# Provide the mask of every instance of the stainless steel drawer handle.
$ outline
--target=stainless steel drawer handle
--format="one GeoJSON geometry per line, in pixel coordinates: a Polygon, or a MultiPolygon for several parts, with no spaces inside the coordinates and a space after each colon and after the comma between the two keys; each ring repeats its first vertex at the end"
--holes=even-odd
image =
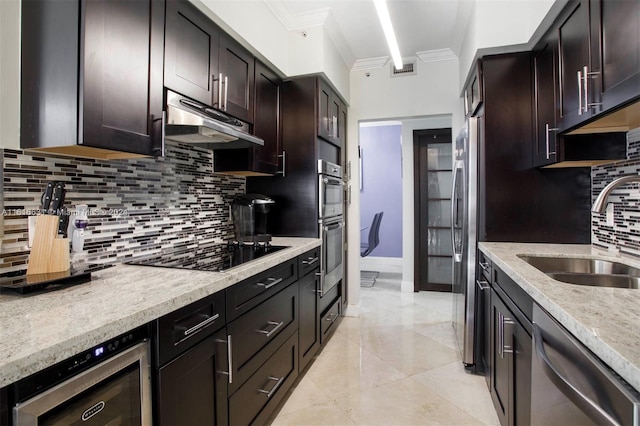
{"type": "Polygon", "coordinates": [[[480,262],[479,264],[481,268],[485,271],[487,271],[489,269],[489,265],[488,263],[484,263],[480,262]]]}
{"type": "Polygon", "coordinates": [[[194,326],[184,331],[184,336],[186,337],[198,331],[217,320],[219,318],[219,314],[215,314],[214,316],[210,317],[194,326]]]}
{"type": "Polygon", "coordinates": [[[505,316],[499,311],[499,324],[498,339],[499,337],[498,346],[498,350],[501,358],[504,358],[505,353],[513,353],[513,347],[505,345],[505,325],[512,325],[514,324],[513,320],[505,316]]]}
{"type": "Polygon", "coordinates": [[[270,390],[258,389],[258,392],[266,394],[267,399],[272,397],[273,395],[282,384],[285,378],[285,376],[278,378],[271,376],[268,377],[269,381],[275,381],[276,383],[270,390]]]}
{"type": "Polygon", "coordinates": [[[319,260],[319,257],[315,257],[315,258],[310,257],[306,260],[302,261],[302,264],[307,266],[311,265],[315,263],[319,260]]]}
{"type": "Polygon", "coordinates": [[[270,337],[280,328],[284,325],[284,321],[278,322],[280,323],[273,321],[269,321],[268,320],[267,325],[274,325],[275,327],[269,331],[268,330],[264,330],[262,329],[256,330],[256,332],[261,334],[265,334],[266,337],[270,337]]]}
{"type": "Polygon", "coordinates": [[[327,321],[328,321],[332,322],[336,320],[339,314],[333,313],[331,314],[324,319],[327,321]]]}
{"type": "Polygon", "coordinates": [[[476,280],[476,283],[478,287],[479,287],[481,291],[488,290],[490,289],[489,283],[487,281],[483,280],[476,280]]]}
{"type": "Polygon", "coordinates": [[[567,380],[553,364],[549,358],[544,347],[544,341],[540,327],[535,322],[533,325],[533,343],[535,350],[536,359],[549,379],[553,382],[564,395],[586,413],[593,420],[598,424],[607,425],[619,425],[620,423],[612,417],[601,407],[567,380]]]}
{"type": "Polygon", "coordinates": [[[230,385],[233,381],[232,358],[232,335],[227,335],[227,340],[217,339],[214,341],[217,343],[225,343],[227,346],[228,368],[228,371],[217,371],[217,373],[228,376],[228,382],[230,385]]]}
{"type": "Polygon", "coordinates": [[[271,281],[267,284],[260,282],[256,284],[259,286],[265,287],[264,288],[265,290],[270,288],[274,286],[283,281],[283,278],[277,278],[279,279],[273,278],[267,278],[267,281],[271,281]]]}

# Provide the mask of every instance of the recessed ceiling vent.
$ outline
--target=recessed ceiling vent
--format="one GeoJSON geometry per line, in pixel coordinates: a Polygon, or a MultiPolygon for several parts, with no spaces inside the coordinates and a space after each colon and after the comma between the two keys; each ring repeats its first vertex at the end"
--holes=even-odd
{"type": "Polygon", "coordinates": [[[396,77],[413,75],[417,75],[416,63],[415,59],[412,61],[407,63],[403,63],[403,67],[401,69],[397,69],[392,63],[391,67],[391,77],[396,77]]]}

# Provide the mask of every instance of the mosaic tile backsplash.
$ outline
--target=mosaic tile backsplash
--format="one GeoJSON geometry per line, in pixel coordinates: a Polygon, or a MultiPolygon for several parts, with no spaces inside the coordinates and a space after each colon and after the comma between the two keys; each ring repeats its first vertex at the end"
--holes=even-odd
{"type": "MultiPolygon", "coordinates": [[[[610,250],[619,251],[626,254],[640,257],[640,184],[634,183],[620,186],[612,192],[608,201],[614,205],[614,221],[613,226],[607,225],[606,214],[601,215],[592,213],[592,244],[610,250]]],[[[640,174],[640,127],[627,133],[627,160],[595,167],[592,167],[591,175],[592,181],[592,197],[594,201],[597,196],[606,185],[618,177],[631,174],[640,174]]]]}
{"type": "Polygon", "coordinates": [[[245,178],[213,174],[212,152],[189,145],[167,143],[164,158],[108,161],[75,158],[5,149],[3,153],[4,191],[4,236],[0,261],[0,276],[26,269],[29,252],[28,243],[28,216],[38,213],[41,195],[50,180],[63,181],[67,190],[65,204],[70,209],[79,204],[87,204],[89,208],[89,223],[85,233],[85,251],[71,254],[74,267],[83,264],[113,264],[168,249],[187,252],[205,251],[233,238],[233,227],[229,217],[228,205],[235,195],[245,193],[245,178]]]}

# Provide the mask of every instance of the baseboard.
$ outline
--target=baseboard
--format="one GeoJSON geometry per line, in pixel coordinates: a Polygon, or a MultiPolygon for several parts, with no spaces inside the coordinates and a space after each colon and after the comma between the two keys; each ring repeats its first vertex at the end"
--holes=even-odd
{"type": "Polygon", "coordinates": [[[401,292],[414,292],[414,283],[411,281],[407,281],[403,280],[401,283],[401,292]]]}
{"type": "Polygon", "coordinates": [[[376,257],[368,256],[360,259],[360,270],[366,270],[391,273],[402,273],[402,266],[403,260],[402,258],[382,257],[376,257]]]}

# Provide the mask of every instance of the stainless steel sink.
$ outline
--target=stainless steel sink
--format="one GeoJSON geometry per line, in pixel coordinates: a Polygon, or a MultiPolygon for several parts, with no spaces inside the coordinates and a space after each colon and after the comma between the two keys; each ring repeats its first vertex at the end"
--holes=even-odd
{"type": "Polygon", "coordinates": [[[630,288],[638,289],[640,282],[640,269],[635,268],[625,264],[611,261],[598,259],[519,255],[520,258],[557,281],[574,284],[583,285],[605,287],[630,288]]]}

